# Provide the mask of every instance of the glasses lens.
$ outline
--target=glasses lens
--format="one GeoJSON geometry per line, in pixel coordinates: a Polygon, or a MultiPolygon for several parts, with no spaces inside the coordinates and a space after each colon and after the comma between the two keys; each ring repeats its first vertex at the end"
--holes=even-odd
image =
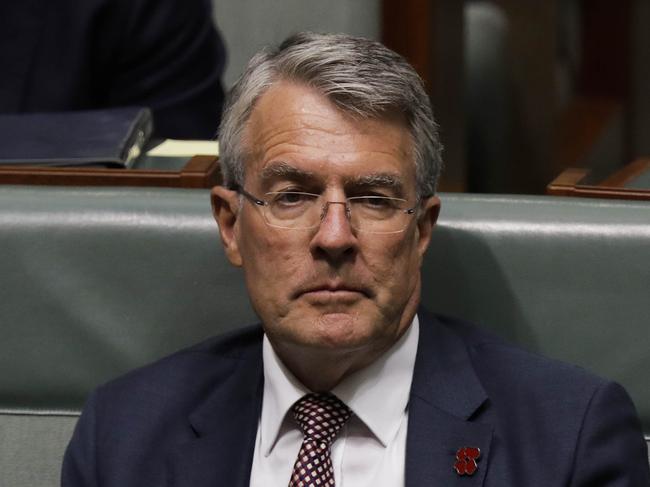
{"type": "Polygon", "coordinates": [[[379,233],[392,233],[402,231],[406,226],[410,218],[406,211],[407,202],[402,199],[388,197],[374,196],[366,196],[362,197],[354,197],[348,199],[350,207],[351,217],[351,225],[357,229],[364,232],[379,233]]]}
{"type": "Polygon", "coordinates": [[[320,220],[317,202],[319,196],[314,194],[295,192],[272,192],[266,194],[268,201],[266,216],[268,223],[272,225],[284,228],[308,228],[318,225],[320,220]]]}
{"type": "MultiPolygon", "coordinates": [[[[404,230],[411,218],[412,211],[408,210],[406,200],[396,198],[377,196],[360,196],[346,199],[346,206],[349,210],[350,225],[359,231],[373,233],[396,233],[404,230]]],[[[298,192],[271,192],[266,194],[268,204],[264,208],[265,219],[272,226],[291,229],[300,229],[313,228],[318,226],[333,202],[326,203],[320,202],[320,195],[298,192]]]]}

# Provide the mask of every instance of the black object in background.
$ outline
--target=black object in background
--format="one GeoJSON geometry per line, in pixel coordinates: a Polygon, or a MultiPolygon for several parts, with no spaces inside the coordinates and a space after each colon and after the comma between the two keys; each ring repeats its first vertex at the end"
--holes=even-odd
{"type": "Polygon", "coordinates": [[[23,114],[0,114],[0,164],[51,166],[98,166],[127,168],[135,161],[153,131],[152,112],[147,108],[125,107],[112,109],[71,112],[23,114]]]}
{"type": "Polygon", "coordinates": [[[0,0],[0,113],[32,113],[89,110],[128,106],[147,106],[153,111],[156,137],[180,139],[213,139],[219,125],[223,98],[221,79],[226,57],[224,45],[214,25],[211,0],[0,0]]]}

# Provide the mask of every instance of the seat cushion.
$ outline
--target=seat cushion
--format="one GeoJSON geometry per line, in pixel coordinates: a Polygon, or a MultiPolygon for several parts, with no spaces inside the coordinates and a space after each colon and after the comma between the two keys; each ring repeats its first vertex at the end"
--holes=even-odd
{"type": "Polygon", "coordinates": [[[1,486],[23,486],[54,487],[60,484],[61,464],[65,448],[71,436],[79,414],[75,412],[53,411],[46,412],[38,411],[7,411],[0,411],[0,470],[2,479],[1,486]]]}

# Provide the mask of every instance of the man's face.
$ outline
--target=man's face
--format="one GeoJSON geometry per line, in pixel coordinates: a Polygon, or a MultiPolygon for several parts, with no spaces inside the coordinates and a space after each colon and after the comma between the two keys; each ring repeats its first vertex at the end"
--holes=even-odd
{"type": "MultiPolygon", "coordinates": [[[[319,226],[311,229],[291,230],[267,226],[260,207],[223,187],[215,192],[215,207],[229,205],[232,212],[215,212],[230,261],[243,267],[247,286],[253,306],[263,322],[267,335],[276,349],[326,351],[371,355],[388,348],[401,336],[411,322],[419,300],[421,262],[438,210],[438,198],[427,198],[403,232],[388,234],[363,233],[351,228],[343,205],[331,204],[319,226]]],[[[355,119],[337,109],[331,102],[310,87],[281,81],[261,96],[252,113],[243,138],[252,155],[246,166],[245,190],[264,200],[267,192],[292,190],[323,195],[325,201],[343,202],[347,196],[384,195],[406,199],[412,208],[417,202],[411,138],[401,119],[381,120],[355,119]]]]}

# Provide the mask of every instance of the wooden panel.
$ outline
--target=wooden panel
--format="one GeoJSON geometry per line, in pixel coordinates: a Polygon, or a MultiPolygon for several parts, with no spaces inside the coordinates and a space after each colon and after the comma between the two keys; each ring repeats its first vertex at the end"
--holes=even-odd
{"type": "Polygon", "coordinates": [[[559,136],[558,153],[556,157],[560,168],[571,167],[582,165],[587,161],[589,153],[599,140],[612,121],[620,115],[623,109],[622,102],[617,99],[597,97],[576,96],[569,104],[560,118],[559,125],[559,136]]]}
{"type": "Polygon", "coordinates": [[[624,187],[636,179],[641,175],[649,171],[650,171],[650,158],[644,158],[634,161],[604,180],[600,185],[614,187],[624,187]]]}
{"type": "Polygon", "coordinates": [[[382,42],[388,47],[403,55],[414,67],[424,81],[431,98],[436,119],[440,126],[441,139],[445,148],[444,157],[446,168],[439,188],[444,191],[464,191],[466,186],[465,147],[463,42],[463,1],[427,0],[382,0],[382,42]]]}
{"type": "Polygon", "coordinates": [[[467,187],[466,142],[465,85],[463,46],[463,2],[439,0],[431,2],[431,26],[430,37],[432,60],[429,65],[429,78],[431,82],[431,98],[436,118],[440,125],[440,136],[445,149],[443,155],[446,165],[440,183],[441,190],[458,192],[465,191],[467,187]]]}
{"type": "Polygon", "coordinates": [[[648,190],[626,188],[625,185],[650,169],[650,159],[640,159],[633,162],[598,184],[582,184],[589,174],[589,170],[582,168],[569,168],[564,171],[552,182],[547,186],[547,194],[555,196],[571,196],[597,198],[636,200],[650,201],[650,189],[648,190]]]}
{"type": "Polygon", "coordinates": [[[197,155],[190,159],[181,171],[143,170],[129,169],[83,168],[73,168],[59,167],[55,168],[15,166],[4,165],[0,166],[0,184],[35,185],[70,186],[147,186],[189,188],[208,188],[221,183],[221,175],[217,156],[197,155]]]}
{"type": "Polygon", "coordinates": [[[586,163],[584,155],[598,145],[605,126],[616,117],[622,121],[622,137],[615,147],[616,155],[608,165],[618,168],[634,157],[634,140],[633,129],[635,117],[632,83],[632,61],[633,57],[632,44],[633,31],[631,22],[632,2],[628,0],[613,2],[609,0],[581,0],[581,60],[575,85],[576,96],[563,115],[563,121],[570,124],[560,124],[560,140],[558,150],[558,172],[563,167],[582,165],[586,163]]]}
{"type": "MultiPolygon", "coordinates": [[[[638,67],[640,56],[634,48],[634,28],[637,14],[650,11],[638,7],[646,0],[580,0],[580,61],[574,87],[578,98],[571,103],[566,113],[562,113],[557,94],[556,64],[558,49],[557,39],[561,3],[557,0],[493,0],[506,14],[508,29],[508,75],[511,83],[511,112],[505,115],[510,118],[511,140],[508,144],[509,157],[488,163],[504,166],[499,170],[508,175],[502,189],[507,192],[539,193],[555,175],[585,159],[586,154],[598,147],[604,129],[615,117],[621,125],[622,139],[602,146],[620,154],[610,164],[620,166],[635,156],[634,146],[640,146],[634,127],[640,117],[635,111],[635,99],[640,91],[633,88],[633,59],[638,67]]],[[[445,157],[449,181],[444,181],[443,189],[462,189],[466,177],[465,150],[465,127],[462,50],[464,1],[426,0],[383,0],[383,39],[386,44],[404,55],[418,70],[427,83],[446,148],[445,157]]]]}
{"type": "Polygon", "coordinates": [[[431,12],[429,0],[383,0],[382,7],[382,41],[386,46],[405,57],[413,66],[423,79],[428,88],[430,88],[429,67],[432,61],[431,56],[430,32],[431,12]]]}
{"type": "Polygon", "coordinates": [[[610,0],[582,0],[582,41],[583,49],[577,85],[578,92],[583,95],[624,99],[628,97],[630,85],[630,60],[631,56],[630,41],[632,36],[630,19],[631,5],[630,0],[618,0],[614,3],[610,0]]]}
{"type": "MultiPolygon", "coordinates": [[[[539,194],[543,192],[547,184],[562,168],[557,165],[554,159],[557,143],[558,102],[556,80],[557,29],[558,23],[558,0],[499,0],[495,2],[502,7],[508,20],[509,27],[508,50],[510,57],[509,67],[512,86],[511,105],[511,139],[510,157],[506,163],[511,182],[503,189],[507,192],[539,194]]],[[[496,165],[502,162],[494,161],[496,165]]]]}

